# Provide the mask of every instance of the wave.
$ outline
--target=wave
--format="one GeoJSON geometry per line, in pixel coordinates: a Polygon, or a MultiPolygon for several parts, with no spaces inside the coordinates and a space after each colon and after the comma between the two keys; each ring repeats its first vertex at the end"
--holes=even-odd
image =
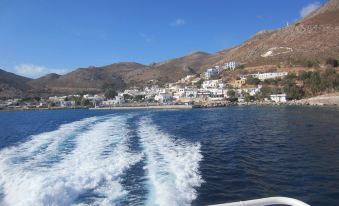
{"type": "Polygon", "coordinates": [[[128,117],[114,116],[116,117],[90,118],[60,126],[60,128],[54,131],[32,136],[30,140],[15,147],[8,148],[0,151],[0,194],[0,205],[20,206],[29,205],[35,206],[46,205],[92,205],[113,205],[128,193],[123,187],[121,183],[121,177],[127,169],[138,162],[142,159],[142,155],[134,153],[129,150],[128,144],[129,138],[126,123],[128,117]],[[53,158],[59,160],[53,162],[53,158]]]}
{"type": "Polygon", "coordinates": [[[190,205],[191,203],[197,196],[195,188],[200,186],[203,181],[199,171],[199,163],[202,159],[202,156],[200,152],[200,144],[198,143],[194,144],[183,140],[176,140],[170,137],[170,135],[159,130],[152,122],[149,118],[145,117],[139,122],[139,131],[138,131],[147,161],[145,169],[147,170],[148,176],[150,194],[149,195],[147,205],[157,205],[164,206],[168,205],[172,206],[179,205],[190,205]]]}
{"type": "MultiPolygon", "coordinates": [[[[53,158],[52,156],[57,155],[62,153],[62,149],[63,143],[72,140],[82,129],[99,120],[100,119],[96,117],[92,117],[66,124],[61,125],[58,129],[50,132],[46,132],[36,135],[30,136],[28,141],[20,144],[21,145],[5,148],[0,151],[1,157],[1,161],[5,160],[10,163],[19,167],[24,167],[27,169],[36,167],[40,165],[44,161],[48,161],[49,158],[53,158]]],[[[54,160],[56,157],[54,156],[54,160]]]]}

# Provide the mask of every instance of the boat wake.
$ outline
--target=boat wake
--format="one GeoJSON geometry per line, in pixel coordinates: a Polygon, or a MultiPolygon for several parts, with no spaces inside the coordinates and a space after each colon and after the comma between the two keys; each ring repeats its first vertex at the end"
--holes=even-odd
{"type": "Polygon", "coordinates": [[[133,116],[108,116],[88,118],[78,121],[62,125],[56,130],[31,136],[29,140],[16,146],[5,148],[0,151],[0,205],[8,206],[47,205],[57,206],[76,205],[120,205],[127,202],[129,192],[127,188],[133,189],[133,185],[126,188],[125,181],[130,168],[140,162],[144,162],[146,178],[140,177],[145,181],[146,189],[149,194],[145,199],[148,201],[140,204],[153,205],[189,205],[197,196],[195,188],[201,186],[202,180],[199,171],[199,163],[202,158],[200,151],[200,145],[181,140],[177,140],[163,132],[146,117],[142,118],[139,122],[136,136],[131,136],[131,130],[128,126],[128,121],[133,116]],[[137,142],[141,144],[142,151],[132,151],[130,144],[133,138],[139,138],[137,142]]]}
{"type": "Polygon", "coordinates": [[[146,168],[148,175],[150,190],[148,201],[148,205],[167,205],[171,206],[180,205],[190,205],[192,201],[197,197],[195,188],[200,186],[202,182],[202,179],[199,173],[199,163],[203,157],[200,153],[200,144],[194,144],[178,139],[176,140],[172,138],[167,134],[158,129],[149,118],[143,118],[140,123],[139,133],[146,157],[146,168]]]}
{"type": "Polygon", "coordinates": [[[58,130],[34,136],[27,142],[19,146],[3,150],[0,154],[0,185],[2,189],[3,196],[2,205],[26,206],[27,205],[69,205],[74,204],[111,205],[122,196],[126,193],[121,186],[119,177],[124,173],[124,171],[141,159],[141,155],[131,153],[126,144],[128,140],[128,132],[126,128],[126,118],[120,117],[110,117],[101,119],[91,118],[61,126],[58,130]],[[74,147],[70,149],[65,149],[67,142],[74,142],[74,147]],[[59,161],[55,162],[50,158],[56,155],[60,155],[59,161]],[[51,165],[45,163],[53,161],[51,165]]]}

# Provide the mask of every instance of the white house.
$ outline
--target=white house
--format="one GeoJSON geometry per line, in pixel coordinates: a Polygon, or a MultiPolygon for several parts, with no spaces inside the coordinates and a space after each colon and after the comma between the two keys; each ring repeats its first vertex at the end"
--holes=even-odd
{"type": "Polygon", "coordinates": [[[219,66],[215,66],[215,67],[208,68],[205,73],[205,79],[210,79],[220,73],[222,70],[219,66]]]}
{"type": "Polygon", "coordinates": [[[178,83],[184,83],[189,80],[194,78],[196,76],[194,75],[187,75],[187,76],[178,81],[178,83]]]}
{"type": "Polygon", "coordinates": [[[74,107],[75,105],[75,101],[60,101],[60,106],[63,107],[74,107]]]}
{"type": "Polygon", "coordinates": [[[88,100],[92,102],[92,103],[96,103],[104,101],[105,98],[104,95],[96,95],[98,94],[94,95],[87,94],[83,96],[83,98],[88,100]]]}
{"type": "Polygon", "coordinates": [[[216,97],[223,97],[224,95],[223,91],[225,91],[221,88],[211,88],[207,90],[210,91],[211,96],[216,97]]]}
{"type": "Polygon", "coordinates": [[[191,81],[192,85],[194,85],[198,83],[201,79],[202,78],[197,77],[199,78],[196,78],[191,81]]]}
{"type": "Polygon", "coordinates": [[[50,102],[54,102],[55,103],[59,102],[64,101],[67,96],[63,96],[57,97],[59,96],[55,96],[53,97],[49,97],[48,100],[50,102]]]}
{"type": "Polygon", "coordinates": [[[287,94],[273,94],[275,95],[270,95],[270,99],[275,102],[280,103],[287,102],[286,95],[287,94]]]}
{"type": "Polygon", "coordinates": [[[173,96],[169,93],[161,92],[155,96],[154,99],[159,102],[162,103],[168,102],[172,100],[173,98],[173,96]]]}
{"type": "Polygon", "coordinates": [[[196,98],[197,96],[197,90],[192,88],[186,88],[185,93],[185,97],[190,98],[196,98]]]}
{"type": "Polygon", "coordinates": [[[272,73],[263,73],[251,74],[243,76],[244,77],[246,78],[247,76],[251,76],[255,78],[257,78],[262,81],[266,80],[267,79],[273,79],[286,76],[288,75],[288,72],[274,72],[272,73]]]}
{"type": "Polygon", "coordinates": [[[211,96],[211,92],[208,90],[203,89],[199,89],[197,93],[197,96],[200,97],[205,97],[203,98],[207,97],[210,97],[211,96]]]}
{"type": "Polygon", "coordinates": [[[228,62],[224,64],[224,69],[228,70],[232,70],[233,71],[242,64],[238,63],[240,62],[235,61],[231,61],[229,62],[228,62]]]}
{"type": "Polygon", "coordinates": [[[217,80],[207,80],[203,81],[202,86],[203,89],[216,88],[223,88],[224,86],[224,84],[221,79],[217,80]]]}
{"type": "Polygon", "coordinates": [[[119,93],[118,96],[117,96],[113,99],[109,99],[105,101],[103,101],[100,103],[104,106],[109,106],[118,104],[122,104],[125,103],[125,100],[122,93],[119,93]]]}
{"type": "Polygon", "coordinates": [[[178,99],[182,97],[191,98],[196,98],[197,96],[197,89],[196,89],[192,87],[187,86],[184,88],[180,88],[174,93],[173,97],[174,99],[178,99]]]}
{"type": "Polygon", "coordinates": [[[254,88],[246,88],[241,90],[241,93],[243,91],[248,93],[251,95],[249,96],[254,96],[255,95],[259,92],[261,91],[262,85],[258,85],[258,87],[254,88]]]}

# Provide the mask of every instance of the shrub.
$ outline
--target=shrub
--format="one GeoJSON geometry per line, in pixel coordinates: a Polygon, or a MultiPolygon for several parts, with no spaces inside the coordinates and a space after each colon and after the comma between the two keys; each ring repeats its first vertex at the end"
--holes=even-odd
{"type": "Polygon", "coordinates": [[[232,102],[233,102],[237,101],[236,92],[233,90],[228,90],[227,92],[228,100],[232,102]]]}
{"type": "Polygon", "coordinates": [[[111,99],[115,97],[116,95],[117,97],[117,92],[111,88],[107,88],[109,89],[106,89],[104,94],[106,98],[111,99]]]}
{"type": "Polygon", "coordinates": [[[339,88],[339,74],[336,73],[335,69],[327,69],[321,76],[321,86],[323,90],[331,91],[334,90],[338,90],[339,88]]]}
{"type": "Polygon", "coordinates": [[[246,83],[250,85],[258,85],[260,82],[261,81],[257,78],[251,77],[253,76],[250,76],[246,79],[246,83]]]}
{"type": "Polygon", "coordinates": [[[286,94],[288,100],[290,100],[297,99],[297,100],[302,98],[304,94],[303,89],[295,84],[287,84],[289,85],[285,85],[283,90],[286,94]]]}
{"type": "Polygon", "coordinates": [[[326,64],[329,65],[330,65],[334,67],[338,67],[339,65],[339,63],[337,59],[332,58],[328,58],[326,61],[326,64]]]}
{"type": "Polygon", "coordinates": [[[272,93],[272,89],[271,87],[263,86],[260,91],[260,92],[256,94],[256,99],[261,100],[266,99],[264,98],[269,98],[272,93]]]}

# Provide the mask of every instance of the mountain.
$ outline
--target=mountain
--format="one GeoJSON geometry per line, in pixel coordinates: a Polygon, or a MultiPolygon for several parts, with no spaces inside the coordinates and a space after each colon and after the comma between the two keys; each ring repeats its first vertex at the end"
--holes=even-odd
{"type": "Polygon", "coordinates": [[[100,92],[105,84],[113,84],[116,90],[120,90],[127,86],[142,85],[146,82],[153,79],[159,80],[165,82],[175,81],[189,74],[195,74],[201,69],[205,60],[207,60],[210,54],[202,52],[195,52],[186,56],[169,60],[154,64],[148,66],[132,62],[117,63],[101,67],[81,68],[64,75],[50,74],[40,78],[28,82],[28,84],[34,91],[40,95],[49,94],[66,94],[82,92],[89,92],[95,93],[100,92]]]}
{"type": "Polygon", "coordinates": [[[25,94],[30,88],[27,84],[31,79],[24,77],[8,72],[4,71],[5,70],[0,69],[0,98],[7,97],[21,97],[25,95],[25,94]]]}
{"type": "Polygon", "coordinates": [[[234,60],[240,61],[250,66],[280,63],[288,63],[289,61],[306,60],[317,60],[322,61],[330,57],[339,58],[339,0],[330,0],[319,9],[294,24],[287,27],[275,30],[270,30],[258,32],[254,37],[239,46],[219,52],[216,54],[222,58],[217,64],[222,64],[227,61],[234,60]]]}
{"type": "Polygon", "coordinates": [[[81,68],[64,75],[50,74],[34,80],[0,70],[0,97],[9,97],[31,95],[49,95],[72,94],[82,92],[90,92],[94,93],[101,92],[103,87],[108,84],[113,86],[118,90],[135,85],[143,85],[150,80],[158,80],[161,82],[173,82],[187,75],[201,73],[208,67],[216,65],[222,65],[228,61],[240,61],[248,66],[279,65],[284,64],[289,65],[292,63],[308,60],[317,60],[324,62],[327,58],[331,57],[339,59],[339,0],[330,0],[320,8],[304,18],[289,26],[274,30],[268,30],[259,32],[241,45],[212,54],[201,52],[194,52],[184,56],[149,65],[145,65],[133,62],[127,62],[117,63],[100,67],[81,68]]]}
{"type": "Polygon", "coordinates": [[[85,92],[94,93],[101,92],[104,85],[109,84],[114,86],[118,90],[124,88],[126,82],[131,76],[135,76],[141,73],[149,67],[141,64],[130,62],[124,62],[122,63],[117,63],[101,67],[80,68],[64,75],[49,74],[49,75],[33,80],[27,83],[33,88],[33,90],[41,95],[46,94],[72,94],[81,92],[85,92]]]}
{"type": "Polygon", "coordinates": [[[338,24],[338,14],[337,14],[339,6],[339,1],[337,0],[330,0],[320,8],[304,18],[300,21],[306,24],[334,24],[334,25],[338,24]]]}
{"type": "Polygon", "coordinates": [[[146,81],[155,79],[164,82],[173,82],[183,77],[191,74],[195,74],[204,67],[205,63],[211,55],[204,52],[194,52],[182,57],[172,59],[151,65],[149,69],[144,71],[143,73],[138,76],[134,76],[130,81],[141,84],[146,81]]]}

